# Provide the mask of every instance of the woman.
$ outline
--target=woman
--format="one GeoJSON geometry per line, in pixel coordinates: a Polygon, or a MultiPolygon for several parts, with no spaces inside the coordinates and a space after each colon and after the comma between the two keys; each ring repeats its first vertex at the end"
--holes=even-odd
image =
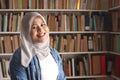
{"type": "Polygon", "coordinates": [[[49,46],[49,29],[45,20],[43,16],[36,12],[28,12],[23,18],[21,24],[20,42],[20,48],[19,48],[16,50],[11,58],[10,62],[9,71],[10,76],[11,80],[66,80],[63,69],[62,64],[62,62],[61,57],[60,57],[58,52],[54,49],[49,46]]]}

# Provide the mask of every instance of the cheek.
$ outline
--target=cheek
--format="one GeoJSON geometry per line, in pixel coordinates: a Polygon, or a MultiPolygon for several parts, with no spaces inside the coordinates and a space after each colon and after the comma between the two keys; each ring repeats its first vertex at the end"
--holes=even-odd
{"type": "Polygon", "coordinates": [[[49,28],[47,27],[45,27],[45,31],[49,34],[49,28]]]}
{"type": "Polygon", "coordinates": [[[44,28],[44,29],[46,33],[46,35],[45,39],[48,38],[49,34],[49,28],[48,27],[44,28]]]}
{"type": "Polygon", "coordinates": [[[35,38],[36,32],[32,31],[31,31],[30,35],[32,40],[33,40],[34,36],[35,38]]]}

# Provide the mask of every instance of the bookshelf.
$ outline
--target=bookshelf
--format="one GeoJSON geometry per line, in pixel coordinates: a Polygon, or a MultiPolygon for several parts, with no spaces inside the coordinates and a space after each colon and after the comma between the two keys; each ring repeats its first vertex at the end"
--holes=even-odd
{"type": "MultiPolygon", "coordinates": [[[[30,12],[39,12],[43,15],[44,15],[47,21],[47,22],[49,22],[49,19],[54,21],[57,27],[55,30],[52,28],[50,28],[51,32],[50,31],[51,41],[51,46],[55,48],[59,51],[61,56],[63,60],[71,59],[76,60],[76,58],[81,57],[83,57],[83,59],[81,58],[80,62],[84,63],[88,66],[84,67],[90,69],[90,70],[88,73],[86,70],[86,75],[83,70],[83,73],[85,74],[80,75],[80,71],[78,75],[71,73],[69,73],[69,77],[67,74],[66,78],[69,80],[79,79],[92,80],[103,80],[101,79],[110,80],[115,80],[113,79],[119,80],[119,77],[118,77],[111,73],[111,71],[107,73],[107,70],[105,71],[105,67],[99,66],[99,72],[98,70],[97,70],[99,73],[96,72],[96,68],[94,71],[92,68],[94,66],[94,67],[98,67],[90,63],[91,62],[94,60],[95,60],[99,61],[98,65],[100,65],[100,64],[101,57],[104,62],[105,62],[105,58],[106,60],[108,59],[109,61],[109,57],[106,57],[110,55],[110,59],[111,57],[112,56],[119,55],[119,52],[115,52],[110,45],[114,45],[113,44],[113,40],[109,41],[107,40],[110,38],[112,38],[111,35],[118,35],[120,34],[119,32],[115,32],[108,30],[106,26],[112,26],[106,24],[111,22],[108,20],[108,22],[104,22],[103,19],[107,20],[108,17],[112,15],[109,15],[109,13],[111,14],[117,11],[119,11],[120,7],[120,6],[113,6],[109,8],[108,5],[108,0],[101,0],[101,2],[98,0],[91,0],[91,2],[92,4],[97,3],[97,4],[90,7],[89,8],[90,4],[89,0],[85,0],[83,1],[88,1],[89,5],[85,5],[86,8],[82,7],[70,7],[72,5],[68,3],[73,1],[75,0],[71,0],[67,2],[64,2],[64,1],[64,0],[55,0],[57,4],[53,4],[52,1],[54,1],[54,0],[50,0],[51,3],[46,5],[52,5],[52,7],[45,6],[46,3],[44,2],[44,5],[40,4],[40,5],[38,3],[37,6],[31,7],[30,4],[32,2],[29,2],[29,6],[22,9],[23,8],[14,7],[15,5],[6,9],[4,8],[0,9],[0,14],[3,15],[7,15],[8,18],[9,16],[12,12],[12,15],[19,15],[21,19],[23,17],[25,13],[30,12]],[[77,26],[81,27],[82,25],[84,28],[85,29],[79,29],[75,27],[72,29],[68,28],[70,25],[70,23],[66,22],[71,18],[72,18],[72,27],[77,25],[77,26]],[[86,24],[85,26],[85,16],[88,16],[90,21],[89,22],[89,27],[85,28],[86,24]],[[89,64],[89,66],[84,62],[86,62],[88,57],[90,58],[89,64]],[[64,5],[63,6],[59,6],[58,8],[57,3],[59,2],[64,5]],[[88,45],[89,38],[90,40],[91,45],[88,45]],[[61,37],[62,39],[63,37],[63,45],[59,42],[62,42],[61,37]],[[104,68],[103,70],[103,74],[102,75],[101,68],[104,68]],[[60,49],[59,45],[62,45],[62,49],[60,49]],[[79,46],[79,44],[84,45],[86,46],[79,46]],[[77,19],[77,22],[74,23],[74,19],[76,21],[77,19]],[[81,24],[78,23],[79,19],[81,23],[81,24]],[[107,4],[102,4],[102,3],[106,3],[107,4]],[[101,5],[102,6],[97,6],[97,5],[101,5]],[[103,27],[101,28],[100,28],[101,25],[103,27]],[[61,41],[58,41],[59,38],[61,41]],[[67,18],[68,20],[64,20],[67,18]],[[109,45],[109,42],[110,43],[112,44],[109,45]],[[95,58],[99,58],[99,60],[97,59],[95,58]],[[56,39],[53,41],[51,40],[56,39]],[[67,46],[68,48],[64,47],[67,46]],[[63,3],[61,3],[62,1],[63,1],[63,3]],[[41,8],[40,6],[41,5],[42,5],[41,8]],[[61,19],[62,16],[63,19],[61,19]],[[99,25],[100,25],[99,28],[98,25],[99,25]],[[63,28],[64,25],[64,30],[63,28]],[[70,40],[71,42],[68,41],[70,40]],[[93,70],[92,72],[91,69],[93,70]],[[97,21],[98,19],[98,23],[97,21]],[[89,46],[89,50],[88,48],[89,46]],[[109,49],[110,47],[110,51],[109,49]]],[[[0,37],[8,36],[12,37],[9,39],[14,42],[13,40],[13,36],[16,35],[19,37],[19,29],[18,29],[11,31],[7,30],[3,31],[2,29],[0,32],[0,37]]],[[[12,54],[12,52],[17,48],[15,47],[9,52],[5,52],[5,50],[4,49],[1,53],[0,51],[0,60],[2,60],[2,58],[9,59],[9,58],[12,54]]],[[[9,24],[11,23],[13,24],[14,21],[10,22],[9,21],[9,17],[8,19],[7,22],[7,26],[11,25],[9,24]]],[[[8,78],[3,77],[5,78],[0,78],[0,79],[5,80],[11,80],[8,78]]],[[[34,0],[36,1],[49,1],[47,0],[34,0]]],[[[78,6],[78,4],[79,2],[75,2],[75,4],[73,4],[78,6]]],[[[102,65],[104,66],[108,63],[107,62],[102,65]]],[[[17,27],[19,23],[19,20],[17,20],[18,22],[17,27]]],[[[51,24],[48,23],[48,26],[50,25],[51,27],[51,24]]],[[[17,47],[19,46],[18,41],[17,44],[18,44],[17,47]]],[[[8,5],[11,6],[12,3],[8,5]]],[[[0,46],[1,44],[3,42],[0,42],[0,46]]],[[[17,1],[15,0],[10,0],[13,1],[17,1]]],[[[76,0],[76,1],[80,1],[81,0],[76,0]]],[[[4,26],[4,23],[1,25],[4,26]]],[[[14,25],[10,26],[12,27],[14,25]]],[[[114,46],[116,44],[115,42],[114,46]]],[[[19,7],[21,6],[20,4],[19,7]]],[[[17,0],[19,1],[21,0],[17,0]]],[[[28,0],[24,0],[26,1],[28,0]]],[[[112,0],[114,1],[116,0],[112,0]]]]}
{"type": "Polygon", "coordinates": [[[120,1],[118,0],[114,1],[116,0],[112,0],[111,2],[114,2],[110,4],[109,12],[111,13],[113,18],[112,19],[112,25],[113,23],[112,27],[112,31],[110,32],[112,41],[111,42],[110,44],[112,44],[110,45],[114,47],[111,47],[110,51],[111,55],[112,53],[115,59],[114,61],[114,65],[112,77],[114,77],[114,79],[119,80],[120,78],[120,74],[117,72],[119,71],[117,67],[115,67],[119,65],[120,64],[116,64],[118,60],[117,56],[118,58],[120,56],[119,52],[120,54],[119,50],[120,48],[119,47],[119,43],[120,39],[119,41],[119,36],[120,32],[119,34],[120,29],[119,31],[120,25],[120,15],[119,17],[120,9],[120,1]]]}

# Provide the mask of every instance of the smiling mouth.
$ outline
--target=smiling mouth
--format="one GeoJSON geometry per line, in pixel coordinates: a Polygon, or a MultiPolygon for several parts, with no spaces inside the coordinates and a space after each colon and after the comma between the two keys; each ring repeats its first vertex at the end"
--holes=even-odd
{"type": "Polygon", "coordinates": [[[41,33],[41,34],[36,35],[39,37],[44,37],[45,35],[45,33],[41,33]]]}

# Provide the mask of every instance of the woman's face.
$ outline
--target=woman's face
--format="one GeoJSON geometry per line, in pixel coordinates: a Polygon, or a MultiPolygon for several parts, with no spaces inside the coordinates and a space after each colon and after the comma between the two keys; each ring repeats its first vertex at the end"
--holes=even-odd
{"type": "Polygon", "coordinates": [[[44,42],[48,37],[49,35],[49,31],[48,27],[43,21],[40,17],[36,17],[33,21],[31,28],[30,35],[33,42],[34,43],[44,42]]]}

